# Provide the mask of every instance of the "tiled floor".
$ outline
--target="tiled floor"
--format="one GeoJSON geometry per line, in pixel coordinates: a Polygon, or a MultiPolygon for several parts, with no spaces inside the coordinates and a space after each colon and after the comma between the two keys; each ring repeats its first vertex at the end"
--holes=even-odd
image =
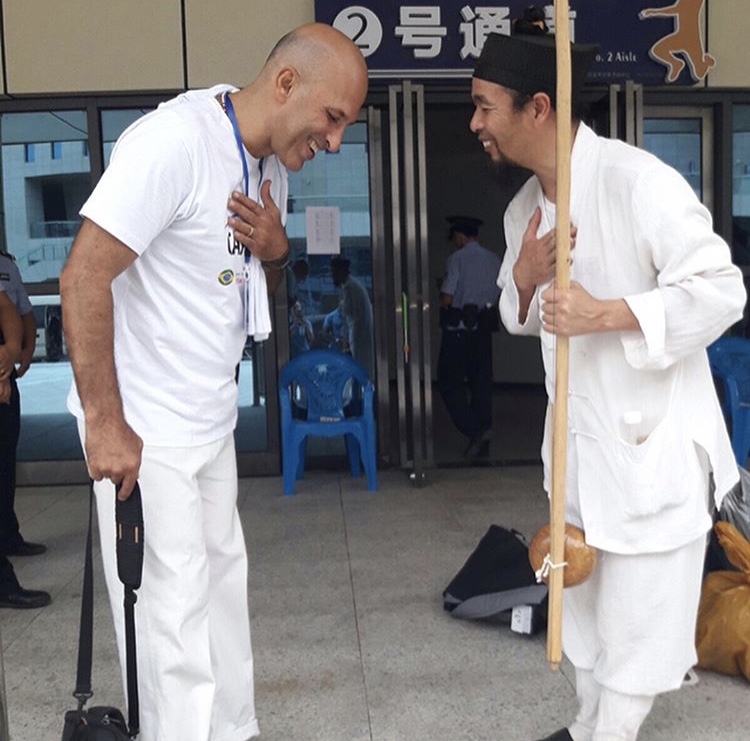
{"type": "MultiPolygon", "coordinates": [[[[309,473],[294,497],[282,497],[280,477],[242,480],[240,506],[250,553],[251,616],[256,667],[257,707],[265,741],[533,741],[570,722],[575,705],[569,665],[554,673],[547,668],[543,636],[529,637],[512,633],[507,626],[460,622],[442,611],[441,592],[491,523],[514,527],[530,536],[547,517],[547,502],[540,489],[541,472],[538,466],[437,469],[426,486],[414,489],[401,471],[381,471],[379,494],[368,494],[363,481],[332,473],[309,473]]],[[[54,603],[41,611],[0,611],[11,741],[49,741],[60,738],[62,713],[72,706],[87,492],[83,486],[19,489],[17,508],[26,538],[49,544],[48,555],[14,561],[24,586],[51,590],[54,603]]],[[[699,671],[699,683],[659,698],[641,733],[640,741],[746,741],[750,727],[750,686],[746,680],[699,671]]],[[[109,614],[99,573],[94,680],[96,704],[123,703],[109,614]]]]}

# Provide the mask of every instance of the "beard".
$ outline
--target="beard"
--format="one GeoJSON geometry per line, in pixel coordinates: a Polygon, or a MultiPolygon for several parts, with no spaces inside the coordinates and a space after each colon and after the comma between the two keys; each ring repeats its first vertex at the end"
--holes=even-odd
{"type": "Polygon", "coordinates": [[[512,161],[504,158],[496,161],[490,160],[488,167],[489,171],[492,178],[497,184],[517,190],[533,173],[529,170],[519,165],[512,161]]]}

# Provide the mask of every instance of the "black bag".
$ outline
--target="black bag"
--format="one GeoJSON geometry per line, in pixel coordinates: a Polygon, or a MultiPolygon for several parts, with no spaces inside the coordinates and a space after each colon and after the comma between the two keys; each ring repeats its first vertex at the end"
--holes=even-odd
{"type": "Polygon", "coordinates": [[[469,619],[491,619],[517,606],[524,605],[536,605],[542,602],[547,594],[547,586],[536,582],[535,574],[529,562],[527,544],[520,532],[495,525],[491,525],[463,566],[443,592],[444,607],[453,617],[469,619]]]}
{"type": "MultiPolygon", "coordinates": [[[[714,513],[714,525],[719,521],[727,522],[735,527],[745,539],[750,541],[750,472],[742,466],[738,466],[740,477],[740,481],[725,495],[720,509],[714,513]]],[[[704,575],[714,571],[734,571],[738,570],[727,556],[717,536],[715,528],[711,528],[704,566],[704,575]]]]}
{"type": "Polygon", "coordinates": [[[81,609],[76,687],[73,695],[78,701],[78,709],[65,712],[62,741],[130,741],[137,738],[139,731],[139,704],[138,700],[134,608],[137,599],[135,591],[141,584],[144,542],[143,514],[140,489],[137,483],[129,498],[123,502],[116,498],[115,509],[117,530],[116,545],[118,575],[124,587],[127,692],[128,696],[128,723],[119,709],[108,706],[96,706],[86,709],[85,704],[93,695],[91,686],[93,617],[92,524],[94,500],[93,485],[91,481],[89,496],[89,519],[87,536],[81,609]]]}
{"type": "Polygon", "coordinates": [[[88,709],[73,710],[65,712],[62,741],[130,741],[131,737],[128,732],[127,725],[122,714],[117,708],[104,706],[96,706],[88,709]]]}

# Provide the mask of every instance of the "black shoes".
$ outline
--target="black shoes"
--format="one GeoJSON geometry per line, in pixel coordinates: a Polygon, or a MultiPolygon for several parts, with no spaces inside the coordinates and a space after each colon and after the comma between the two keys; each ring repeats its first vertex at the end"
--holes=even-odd
{"type": "Polygon", "coordinates": [[[539,741],[573,741],[573,740],[567,728],[563,728],[549,736],[539,741]]]}
{"type": "Polygon", "coordinates": [[[47,551],[47,547],[43,544],[33,543],[27,541],[23,541],[20,543],[7,547],[5,551],[5,555],[10,556],[19,556],[23,557],[41,555],[47,551]]]}
{"type": "Polygon", "coordinates": [[[50,604],[51,600],[50,594],[44,591],[38,590],[26,590],[19,586],[16,589],[0,592],[0,608],[23,609],[37,609],[50,604]]]}

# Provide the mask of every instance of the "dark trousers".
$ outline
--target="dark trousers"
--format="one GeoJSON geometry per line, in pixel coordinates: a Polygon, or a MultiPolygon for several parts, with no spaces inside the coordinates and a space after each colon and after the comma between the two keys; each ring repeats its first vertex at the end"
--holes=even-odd
{"type": "Polygon", "coordinates": [[[12,564],[6,555],[0,553],[0,592],[14,591],[20,586],[14,571],[12,564]]]}
{"type": "Polygon", "coordinates": [[[11,379],[11,397],[9,405],[0,403],[0,553],[4,553],[7,548],[20,544],[23,540],[19,530],[19,524],[14,510],[16,479],[16,459],[17,447],[20,431],[20,401],[18,389],[14,374],[11,379]]]}
{"type": "Polygon", "coordinates": [[[438,362],[438,387],[453,423],[463,434],[472,439],[491,427],[492,421],[492,333],[480,329],[451,331],[444,328],[438,362]]]}

